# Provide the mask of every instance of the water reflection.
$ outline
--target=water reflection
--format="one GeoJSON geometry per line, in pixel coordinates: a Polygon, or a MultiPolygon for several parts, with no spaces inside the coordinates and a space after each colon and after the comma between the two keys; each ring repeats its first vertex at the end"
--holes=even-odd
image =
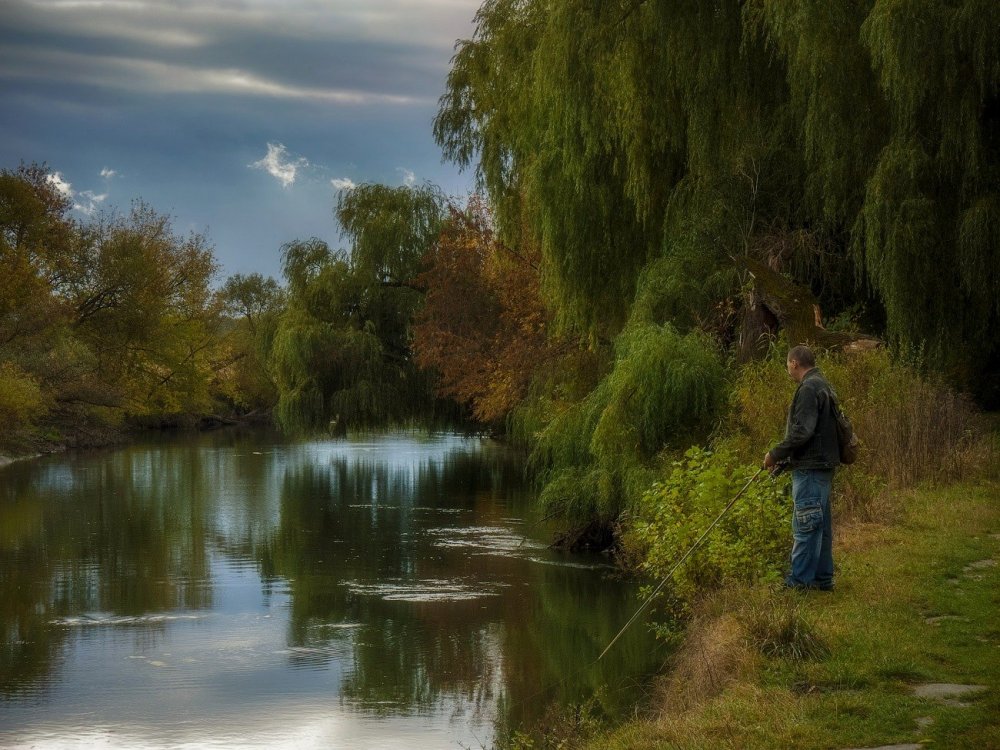
{"type": "Polygon", "coordinates": [[[500,708],[512,722],[531,720],[546,701],[580,701],[598,692],[608,713],[620,712],[635,695],[619,686],[649,671],[658,658],[648,637],[639,627],[596,668],[584,668],[614,634],[635,598],[634,589],[604,576],[600,561],[563,558],[521,534],[530,524],[530,502],[518,458],[489,442],[449,435],[393,435],[353,441],[289,444],[259,433],[226,432],[95,454],[50,458],[0,471],[0,744],[82,741],[94,726],[108,727],[121,745],[160,746],[193,739],[225,745],[271,744],[272,732],[252,718],[261,705],[301,741],[304,726],[316,747],[366,747],[406,735],[410,747],[487,743],[500,708]],[[229,741],[226,726],[244,727],[229,741]]]}

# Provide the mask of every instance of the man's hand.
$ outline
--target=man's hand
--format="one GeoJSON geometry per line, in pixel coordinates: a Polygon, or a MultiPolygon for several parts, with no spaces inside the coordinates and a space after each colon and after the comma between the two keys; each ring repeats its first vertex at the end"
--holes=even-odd
{"type": "Polygon", "coordinates": [[[764,461],[764,467],[770,471],[776,467],[777,463],[772,456],[770,452],[765,454],[764,461]]]}

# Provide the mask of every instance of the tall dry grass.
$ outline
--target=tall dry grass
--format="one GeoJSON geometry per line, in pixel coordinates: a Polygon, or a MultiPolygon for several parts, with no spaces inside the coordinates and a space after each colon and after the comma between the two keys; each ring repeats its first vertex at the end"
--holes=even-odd
{"type": "Polygon", "coordinates": [[[697,601],[682,644],[672,658],[669,675],[660,683],[658,704],[668,713],[687,710],[704,703],[719,695],[732,684],[751,681],[761,666],[761,657],[777,657],[798,661],[820,658],[828,653],[828,647],[804,613],[804,599],[797,592],[775,591],[773,587],[765,587],[730,584],[697,601]]]}
{"type": "MultiPolygon", "coordinates": [[[[852,421],[863,448],[858,462],[838,472],[835,489],[842,511],[863,521],[891,511],[897,491],[928,482],[941,484],[997,475],[1000,461],[996,438],[971,400],[948,386],[941,378],[926,373],[883,350],[821,356],[817,363],[837,392],[842,408],[852,421]]],[[[786,412],[795,388],[784,369],[784,351],[776,351],[769,359],[745,367],[737,378],[724,442],[756,461],[783,436],[786,412]]]]}
{"type": "Polygon", "coordinates": [[[910,487],[924,481],[949,482],[970,478],[990,465],[986,460],[991,454],[991,445],[984,420],[971,401],[939,380],[922,375],[903,365],[891,363],[885,353],[868,354],[857,360],[843,356],[830,362],[828,369],[830,379],[845,404],[865,447],[863,458],[858,467],[868,473],[883,478],[892,487],[910,487]]]}

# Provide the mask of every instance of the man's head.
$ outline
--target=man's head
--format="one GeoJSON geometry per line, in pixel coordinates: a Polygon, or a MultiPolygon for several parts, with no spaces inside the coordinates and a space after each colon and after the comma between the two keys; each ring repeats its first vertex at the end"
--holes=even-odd
{"type": "Polygon", "coordinates": [[[786,360],[787,371],[790,377],[796,382],[800,382],[809,371],[815,367],[815,357],[812,351],[808,346],[802,345],[798,345],[791,348],[788,353],[786,360]]]}

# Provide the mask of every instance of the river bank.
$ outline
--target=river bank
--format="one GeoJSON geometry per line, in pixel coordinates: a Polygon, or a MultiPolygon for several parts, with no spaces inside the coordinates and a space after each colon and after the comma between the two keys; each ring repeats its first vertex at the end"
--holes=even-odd
{"type": "Polygon", "coordinates": [[[204,432],[227,427],[273,427],[270,412],[261,410],[245,414],[231,414],[185,415],[134,420],[127,423],[119,424],[79,421],[54,424],[47,430],[12,441],[0,441],[0,469],[15,462],[33,459],[41,456],[79,449],[86,450],[114,447],[138,440],[141,436],[156,433],[185,431],[204,432]]]}
{"type": "Polygon", "coordinates": [[[890,517],[840,528],[836,550],[839,573],[836,592],[802,594],[764,587],[719,591],[701,602],[667,674],[662,679],[645,715],[610,731],[579,732],[567,746],[605,750],[660,748],[863,748],[883,746],[969,748],[1000,747],[1000,632],[996,617],[1000,579],[1000,483],[984,481],[902,493],[890,517]]]}

